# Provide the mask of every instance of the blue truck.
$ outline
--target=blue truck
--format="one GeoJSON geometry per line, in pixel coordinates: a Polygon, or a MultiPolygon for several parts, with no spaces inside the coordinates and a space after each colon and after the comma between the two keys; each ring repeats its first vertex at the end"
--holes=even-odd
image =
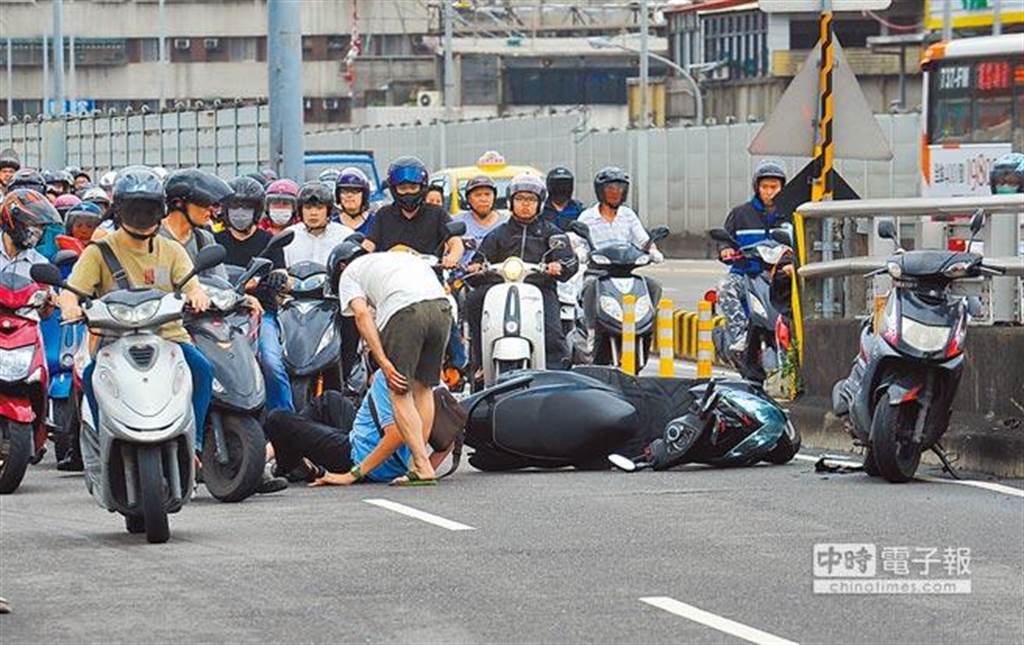
{"type": "Polygon", "coordinates": [[[320,173],[329,168],[340,169],[350,166],[356,167],[363,171],[369,179],[371,184],[371,192],[370,199],[371,203],[383,202],[386,198],[372,151],[320,151],[307,153],[304,158],[305,180],[316,180],[320,173]]]}

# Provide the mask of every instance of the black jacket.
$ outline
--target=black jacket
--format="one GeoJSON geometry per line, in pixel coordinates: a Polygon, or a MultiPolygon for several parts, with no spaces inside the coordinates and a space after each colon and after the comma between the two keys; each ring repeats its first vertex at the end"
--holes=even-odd
{"type": "Polygon", "coordinates": [[[531,275],[528,281],[542,288],[555,289],[555,281],[567,281],[578,271],[578,260],[570,245],[565,248],[549,253],[549,240],[553,235],[564,234],[557,226],[538,217],[529,224],[524,225],[511,218],[488,233],[481,243],[473,258],[474,262],[485,259],[494,265],[514,256],[528,263],[550,262],[559,261],[563,266],[563,273],[558,277],[531,275]]]}

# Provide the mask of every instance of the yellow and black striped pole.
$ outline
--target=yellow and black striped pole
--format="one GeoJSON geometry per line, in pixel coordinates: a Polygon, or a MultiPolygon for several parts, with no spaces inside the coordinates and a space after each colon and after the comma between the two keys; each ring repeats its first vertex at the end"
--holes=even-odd
{"type": "Polygon", "coordinates": [[[621,368],[626,374],[635,375],[637,362],[636,351],[636,320],[635,316],[636,296],[629,294],[623,297],[623,304],[621,360],[621,368]]]}
{"type": "Polygon", "coordinates": [[[812,201],[832,200],[833,192],[833,174],[834,152],[833,127],[834,110],[833,71],[835,54],[833,30],[833,17],[830,0],[825,0],[819,23],[820,63],[819,90],[819,117],[817,143],[815,147],[815,160],[818,176],[812,187],[812,201]]]}

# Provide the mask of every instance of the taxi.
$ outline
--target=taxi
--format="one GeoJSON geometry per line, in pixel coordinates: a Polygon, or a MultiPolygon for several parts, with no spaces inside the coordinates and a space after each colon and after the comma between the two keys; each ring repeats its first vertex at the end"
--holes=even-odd
{"type": "Polygon", "coordinates": [[[498,210],[508,210],[506,190],[512,179],[519,174],[530,174],[543,178],[544,174],[536,167],[521,165],[509,165],[501,154],[493,150],[485,152],[477,161],[476,165],[443,169],[431,175],[430,183],[442,186],[444,190],[444,209],[451,215],[468,210],[469,206],[465,199],[464,189],[469,180],[480,175],[485,175],[491,178],[497,186],[497,198],[494,208],[498,210]]]}

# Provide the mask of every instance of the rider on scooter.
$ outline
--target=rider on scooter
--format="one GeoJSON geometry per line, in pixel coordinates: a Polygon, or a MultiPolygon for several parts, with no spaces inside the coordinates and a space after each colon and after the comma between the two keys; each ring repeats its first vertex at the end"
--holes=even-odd
{"type": "Polygon", "coordinates": [[[564,231],[568,231],[569,224],[577,219],[584,210],[583,204],[578,200],[573,198],[574,188],[574,176],[568,168],[560,166],[549,171],[546,178],[546,185],[548,193],[541,216],[544,220],[554,224],[564,231]]]}
{"type": "MultiPolygon", "coordinates": [[[[548,261],[546,276],[526,278],[539,288],[544,298],[546,361],[547,369],[568,369],[569,356],[560,320],[560,306],[555,282],[569,280],[578,268],[578,260],[570,247],[549,253],[549,238],[562,233],[555,225],[540,219],[539,215],[546,196],[546,188],[542,180],[532,175],[522,174],[515,177],[508,186],[507,193],[512,215],[510,219],[493,230],[485,237],[468,268],[469,272],[480,272],[483,259],[495,265],[514,255],[529,263],[548,261]]],[[[484,298],[490,285],[476,287],[466,299],[467,316],[471,326],[473,365],[480,368],[482,353],[481,333],[484,298]]]]}
{"type": "Polygon", "coordinates": [[[993,194],[1007,194],[1024,193],[1024,153],[1008,153],[998,158],[994,163],[990,171],[990,186],[993,194]]]}
{"type": "Polygon", "coordinates": [[[16,188],[5,195],[0,213],[0,237],[2,241],[0,248],[0,274],[11,272],[28,277],[32,264],[48,262],[47,258],[37,251],[36,247],[42,239],[46,228],[60,223],[59,215],[51,203],[41,194],[30,189],[16,188]]]}
{"type": "MultiPolygon", "coordinates": [[[[214,219],[220,215],[221,206],[233,193],[231,187],[219,177],[198,169],[178,170],[168,176],[163,183],[167,201],[167,214],[159,231],[160,235],[180,243],[185,249],[194,264],[201,248],[217,243],[209,228],[214,219]]],[[[227,278],[226,270],[222,264],[203,273],[227,278]]]]}
{"type": "MultiPolygon", "coordinates": [[[[726,218],[724,227],[743,247],[769,238],[770,229],[791,226],[791,221],[788,215],[778,213],[775,200],[787,181],[785,168],[780,161],[762,160],[755,168],[752,181],[753,195],[750,200],[733,208],[726,218]]],[[[720,260],[731,265],[729,275],[720,285],[717,298],[722,314],[726,317],[730,351],[741,353],[746,350],[748,321],[744,307],[745,297],[742,276],[748,274],[759,274],[764,269],[760,261],[755,259],[744,260],[740,252],[732,248],[725,248],[720,251],[720,260]]],[[[792,264],[782,267],[788,275],[792,270],[792,264]]]]}

